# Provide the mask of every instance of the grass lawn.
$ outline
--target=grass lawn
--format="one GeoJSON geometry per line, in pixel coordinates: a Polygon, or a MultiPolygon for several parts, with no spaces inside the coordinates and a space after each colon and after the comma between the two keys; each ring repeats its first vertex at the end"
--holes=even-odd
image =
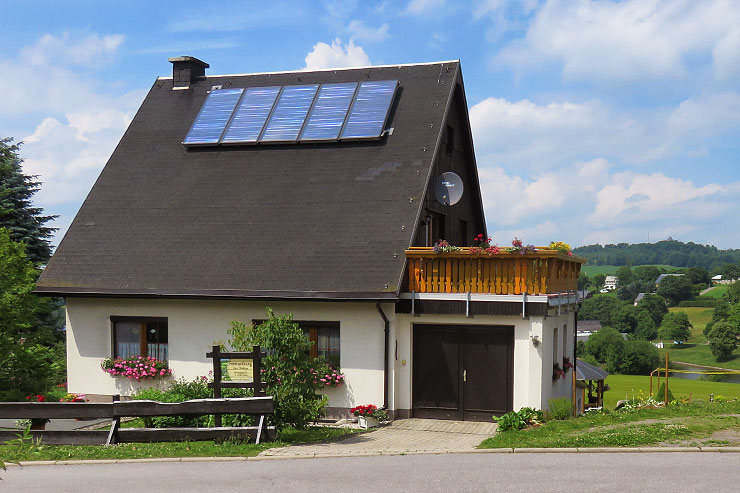
{"type": "MultiPolygon", "coordinates": [[[[581,271],[587,275],[587,276],[592,277],[598,274],[609,275],[614,275],[620,266],[612,265],[591,265],[587,264],[582,266],[581,271]]],[[[680,268],[663,264],[652,264],[656,267],[660,269],[664,269],[669,273],[680,268]]],[[[634,268],[635,266],[631,266],[634,268]]]]}
{"type": "Polygon", "coordinates": [[[176,457],[230,457],[234,456],[245,457],[254,456],[269,448],[298,443],[318,442],[339,437],[361,431],[356,429],[321,427],[313,427],[306,430],[285,429],[279,433],[276,441],[259,444],[226,442],[218,443],[211,441],[147,443],[127,443],[109,447],[101,446],[82,446],[34,444],[27,442],[21,444],[16,441],[0,445],[0,461],[10,462],[17,461],[50,460],[115,459],[176,457]]]}
{"type": "Polygon", "coordinates": [[[665,408],[646,408],[629,411],[620,411],[607,414],[586,415],[561,421],[550,421],[541,426],[515,431],[498,432],[493,436],[483,441],[479,448],[569,447],[598,447],[635,446],[659,444],[693,446],[733,445],[739,441],[734,431],[740,426],[740,402],[713,403],[701,402],[672,405],[665,408]]]}
{"type": "Polygon", "coordinates": [[[714,287],[709,291],[702,295],[697,298],[699,299],[718,299],[722,298],[727,291],[728,285],[726,284],[719,284],[714,287]]]}
{"type": "MultiPolygon", "coordinates": [[[[676,399],[692,397],[692,400],[697,399],[708,401],[710,393],[723,396],[729,399],[740,399],[740,384],[721,382],[714,382],[698,380],[690,380],[678,378],[669,378],[669,388],[676,399]]],[[[640,392],[647,395],[649,390],[649,376],[633,375],[611,375],[605,379],[610,388],[604,395],[604,405],[610,409],[614,408],[618,400],[631,399],[640,392]]],[[[653,390],[657,391],[657,378],[653,378],[653,390]]]]}

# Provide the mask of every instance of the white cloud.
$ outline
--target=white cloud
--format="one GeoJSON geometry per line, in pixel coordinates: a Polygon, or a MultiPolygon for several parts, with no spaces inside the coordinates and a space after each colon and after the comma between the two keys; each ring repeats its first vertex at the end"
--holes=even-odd
{"type": "Polygon", "coordinates": [[[470,117],[477,155],[494,166],[515,167],[530,170],[546,170],[575,161],[591,159],[595,156],[603,156],[630,164],[640,164],[656,162],[678,155],[702,155],[709,142],[718,136],[740,132],[740,93],[725,92],[701,97],[686,99],[673,108],[661,108],[651,111],[634,109],[629,111],[612,108],[597,100],[578,102],[562,101],[538,104],[527,99],[512,102],[502,98],[487,98],[470,108],[470,117]]]}
{"type": "MultiPolygon", "coordinates": [[[[115,55],[123,40],[123,36],[115,35],[75,37],[67,34],[57,37],[47,34],[32,45],[22,48],[15,59],[0,59],[0,92],[8,97],[0,107],[1,134],[24,141],[21,151],[25,173],[38,176],[43,185],[34,200],[51,214],[74,209],[81,203],[127,127],[146,92],[142,90],[121,94],[109,89],[110,85],[102,85],[95,67],[102,64],[115,55]],[[74,67],[85,67],[84,72],[74,67]]],[[[63,214],[55,224],[65,229],[72,219],[63,214]]]]}
{"type": "Polygon", "coordinates": [[[76,39],[66,32],[59,37],[49,34],[45,34],[34,44],[22,49],[20,55],[28,64],[38,66],[45,66],[49,64],[60,65],[69,64],[83,66],[92,66],[111,62],[111,57],[125,40],[125,36],[118,34],[102,36],[91,34],[81,39],[76,39]]]}
{"type": "Polygon", "coordinates": [[[561,240],[577,245],[599,242],[630,241],[644,241],[649,230],[654,240],[670,236],[690,235],[695,240],[711,234],[719,243],[730,244],[734,241],[733,215],[728,213],[740,207],[740,182],[724,183],[710,183],[699,186],[690,181],[659,173],[611,172],[609,163],[602,157],[588,162],[573,164],[553,172],[539,173],[528,179],[507,172],[500,168],[481,165],[480,178],[489,231],[500,245],[507,245],[510,238],[518,236],[528,243],[545,244],[552,240],[561,240]]]}
{"type": "Polygon", "coordinates": [[[347,27],[347,31],[352,40],[371,42],[379,42],[390,38],[389,30],[389,26],[386,22],[376,28],[366,26],[363,20],[352,20],[347,27]]]}
{"type": "Polygon", "coordinates": [[[552,63],[562,64],[562,74],[567,79],[590,80],[639,80],[662,77],[679,78],[688,76],[687,59],[713,55],[718,77],[734,72],[738,65],[736,32],[740,23],[740,11],[735,3],[724,0],[707,0],[700,2],[664,0],[589,1],[549,0],[539,8],[524,38],[511,43],[496,56],[495,61],[512,67],[517,70],[537,69],[552,63]]]}
{"type": "Polygon", "coordinates": [[[415,15],[432,15],[445,5],[446,0],[410,0],[404,12],[415,15]]]}
{"type": "Polygon", "coordinates": [[[355,45],[353,39],[343,46],[340,39],[336,38],[330,45],[322,42],[315,44],[312,49],[305,58],[305,70],[314,70],[331,68],[354,67],[366,66],[371,65],[369,57],[365,52],[362,47],[355,45]]]}

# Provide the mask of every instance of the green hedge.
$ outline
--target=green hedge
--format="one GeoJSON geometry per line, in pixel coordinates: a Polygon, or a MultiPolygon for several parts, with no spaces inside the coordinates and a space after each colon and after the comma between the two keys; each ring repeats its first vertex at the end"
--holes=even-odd
{"type": "Polygon", "coordinates": [[[720,300],[687,300],[679,302],[678,307],[709,307],[713,308],[717,306],[720,300]]]}

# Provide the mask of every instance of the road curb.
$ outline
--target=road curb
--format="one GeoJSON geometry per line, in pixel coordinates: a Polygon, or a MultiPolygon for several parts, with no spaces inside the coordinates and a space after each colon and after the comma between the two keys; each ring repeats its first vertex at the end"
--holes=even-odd
{"type": "Polygon", "coordinates": [[[106,464],[142,463],[159,462],[230,462],[309,459],[334,458],[356,458],[382,456],[427,455],[462,454],[486,454],[569,453],[586,454],[609,453],[734,453],[740,453],[740,447],[636,447],[632,448],[608,447],[597,447],[593,448],[509,448],[475,449],[449,450],[409,451],[386,451],[370,452],[322,454],[290,455],[263,455],[244,457],[175,457],[124,459],[70,460],[48,461],[22,461],[18,463],[5,463],[7,467],[44,466],[53,465],[83,465],[106,464]]]}

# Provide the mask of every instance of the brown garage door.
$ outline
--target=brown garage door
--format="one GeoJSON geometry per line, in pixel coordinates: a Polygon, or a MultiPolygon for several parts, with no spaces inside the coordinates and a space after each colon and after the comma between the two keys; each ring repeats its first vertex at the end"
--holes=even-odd
{"type": "Polygon", "coordinates": [[[493,414],[500,415],[513,409],[513,327],[487,326],[424,325],[415,324],[413,330],[413,373],[412,396],[414,417],[428,418],[489,421],[493,414]]]}

